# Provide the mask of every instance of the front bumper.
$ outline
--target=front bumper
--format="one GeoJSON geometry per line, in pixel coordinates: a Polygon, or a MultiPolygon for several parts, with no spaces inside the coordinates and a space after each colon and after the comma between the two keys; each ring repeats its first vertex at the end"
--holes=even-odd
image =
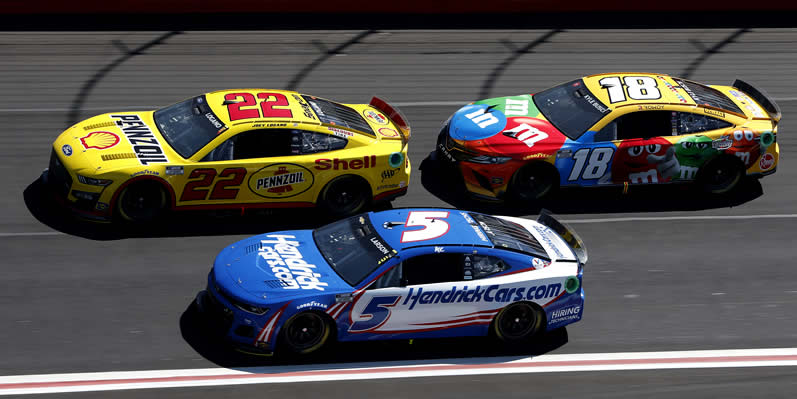
{"type": "Polygon", "coordinates": [[[267,323],[269,317],[277,310],[273,307],[263,315],[256,315],[245,312],[239,309],[224,295],[218,294],[212,271],[208,277],[208,288],[200,292],[196,295],[195,303],[207,326],[208,333],[222,340],[236,350],[244,353],[260,355],[273,355],[275,338],[270,342],[256,342],[255,337],[267,323]]]}
{"type": "Polygon", "coordinates": [[[459,175],[463,182],[466,190],[473,199],[491,202],[502,202],[512,175],[517,168],[514,159],[501,164],[488,164],[468,162],[467,158],[474,156],[461,147],[451,143],[444,128],[438,137],[436,148],[431,158],[439,162],[441,166],[449,172],[453,172],[459,175]]]}
{"type": "Polygon", "coordinates": [[[58,156],[54,149],[50,158],[49,167],[42,172],[41,179],[45,186],[56,201],[68,208],[75,215],[93,221],[110,221],[110,204],[99,201],[107,187],[97,186],[92,186],[76,183],[72,172],[68,170],[58,156]]]}

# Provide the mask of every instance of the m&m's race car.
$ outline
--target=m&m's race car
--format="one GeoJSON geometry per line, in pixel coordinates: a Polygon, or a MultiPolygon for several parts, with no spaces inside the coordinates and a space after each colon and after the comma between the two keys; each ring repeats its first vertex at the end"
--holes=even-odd
{"type": "Polygon", "coordinates": [[[606,73],[584,77],[535,94],[487,99],[464,106],[446,122],[439,136],[434,156],[455,167],[462,176],[467,190],[477,198],[492,200],[514,198],[527,201],[540,199],[561,186],[590,186],[693,182],[698,182],[707,192],[720,193],[729,191],[745,176],[761,177],[775,172],[780,157],[776,136],[781,113],[776,103],[760,89],[739,79],[731,86],[710,86],[661,74],[645,73],[606,73]]]}
{"type": "Polygon", "coordinates": [[[90,118],[67,129],[54,141],[49,167],[42,176],[56,194],[80,215],[94,219],[152,220],[166,210],[310,207],[319,206],[335,217],[356,214],[373,201],[387,201],[406,193],[411,169],[406,146],[411,131],[408,123],[396,108],[375,96],[369,104],[342,104],[312,96],[288,91],[260,89],[238,89],[208,93],[153,111],[108,113],[90,118]]]}
{"type": "Polygon", "coordinates": [[[208,277],[207,289],[197,296],[196,305],[209,323],[240,351],[255,353],[272,352],[276,349],[297,353],[310,353],[333,341],[494,335],[509,342],[529,339],[537,332],[559,328],[582,319],[584,297],[582,283],[583,267],[587,260],[586,250],[578,235],[544,211],[537,221],[448,209],[398,209],[354,216],[313,230],[286,231],[263,234],[234,243],[220,252],[208,277]]]}

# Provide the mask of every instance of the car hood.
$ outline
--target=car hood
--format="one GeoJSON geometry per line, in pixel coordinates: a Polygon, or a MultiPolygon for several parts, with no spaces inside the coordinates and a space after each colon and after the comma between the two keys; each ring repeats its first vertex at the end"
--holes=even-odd
{"type": "Polygon", "coordinates": [[[448,132],[449,136],[467,149],[479,153],[483,153],[499,156],[506,156],[518,159],[543,158],[554,154],[568,138],[548,121],[544,117],[535,106],[531,95],[493,98],[479,101],[465,106],[456,112],[449,121],[448,132]]]}
{"type": "Polygon", "coordinates": [[[60,135],[54,143],[54,149],[63,153],[66,164],[76,169],[91,169],[98,173],[124,168],[168,163],[180,158],[169,146],[156,127],[151,110],[142,112],[124,112],[99,115],[83,121],[73,126],[60,135]]]}
{"type": "Polygon", "coordinates": [[[293,296],[326,294],[344,291],[349,292],[353,289],[335,273],[315,246],[311,230],[301,230],[269,233],[256,236],[240,241],[223,249],[216,259],[214,265],[214,271],[217,282],[229,291],[236,292],[244,291],[262,300],[282,299],[293,296]]]}

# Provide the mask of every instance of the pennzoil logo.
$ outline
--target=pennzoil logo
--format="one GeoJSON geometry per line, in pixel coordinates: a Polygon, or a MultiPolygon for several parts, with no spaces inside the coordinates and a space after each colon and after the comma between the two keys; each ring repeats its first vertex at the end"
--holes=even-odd
{"type": "Polygon", "coordinates": [[[111,115],[111,118],[116,119],[116,123],[122,131],[130,143],[137,158],[142,165],[147,165],[151,163],[168,163],[169,161],[165,154],[159,142],[149,127],[138,115],[133,114],[131,115],[111,115]]]}
{"type": "Polygon", "coordinates": [[[377,124],[382,125],[387,125],[388,121],[386,117],[380,113],[370,109],[363,110],[363,116],[367,119],[377,124]]]}
{"type": "Polygon", "coordinates": [[[119,136],[111,132],[105,131],[95,131],[88,134],[88,135],[79,139],[85,149],[91,149],[104,150],[115,146],[120,140],[119,136]]]}
{"type": "Polygon", "coordinates": [[[307,169],[299,165],[286,163],[268,165],[250,176],[248,183],[250,190],[257,195],[266,198],[286,198],[295,196],[303,193],[309,189],[313,184],[314,178],[313,174],[307,169]]]}

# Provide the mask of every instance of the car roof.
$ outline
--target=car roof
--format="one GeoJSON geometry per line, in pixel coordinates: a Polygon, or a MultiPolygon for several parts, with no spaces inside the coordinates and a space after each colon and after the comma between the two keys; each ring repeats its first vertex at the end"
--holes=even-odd
{"type": "MultiPolygon", "coordinates": [[[[473,219],[468,212],[454,209],[424,208],[408,208],[369,213],[371,221],[379,235],[393,248],[399,251],[409,248],[418,246],[477,245],[493,247],[492,243],[484,231],[473,219]],[[411,212],[435,212],[429,213],[421,217],[438,216],[428,218],[429,223],[443,223],[448,228],[425,227],[418,223],[412,226],[406,226],[411,212]],[[424,230],[426,234],[415,233],[405,236],[405,232],[424,230]],[[405,238],[403,243],[401,237],[405,238]]],[[[418,218],[417,214],[413,219],[418,218]]]]}
{"type": "Polygon", "coordinates": [[[590,91],[594,95],[604,104],[613,109],[624,106],[632,105],[653,104],[697,105],[692,98],[685,90],[681,89],[673,77],[665,74],[638,72],[618,72],[616,73],[606,73],[590,75],[583,78],[584,83],[590,91]],[[608,90],[601,87],[600,80],[607,77],[620,77],[621,80],[629,76],[638,76],[649,77],[656,80],[661,97],[656,99],[635,100],[627,97],[625,101],[612,103],[609,99],[608,90]]]}

